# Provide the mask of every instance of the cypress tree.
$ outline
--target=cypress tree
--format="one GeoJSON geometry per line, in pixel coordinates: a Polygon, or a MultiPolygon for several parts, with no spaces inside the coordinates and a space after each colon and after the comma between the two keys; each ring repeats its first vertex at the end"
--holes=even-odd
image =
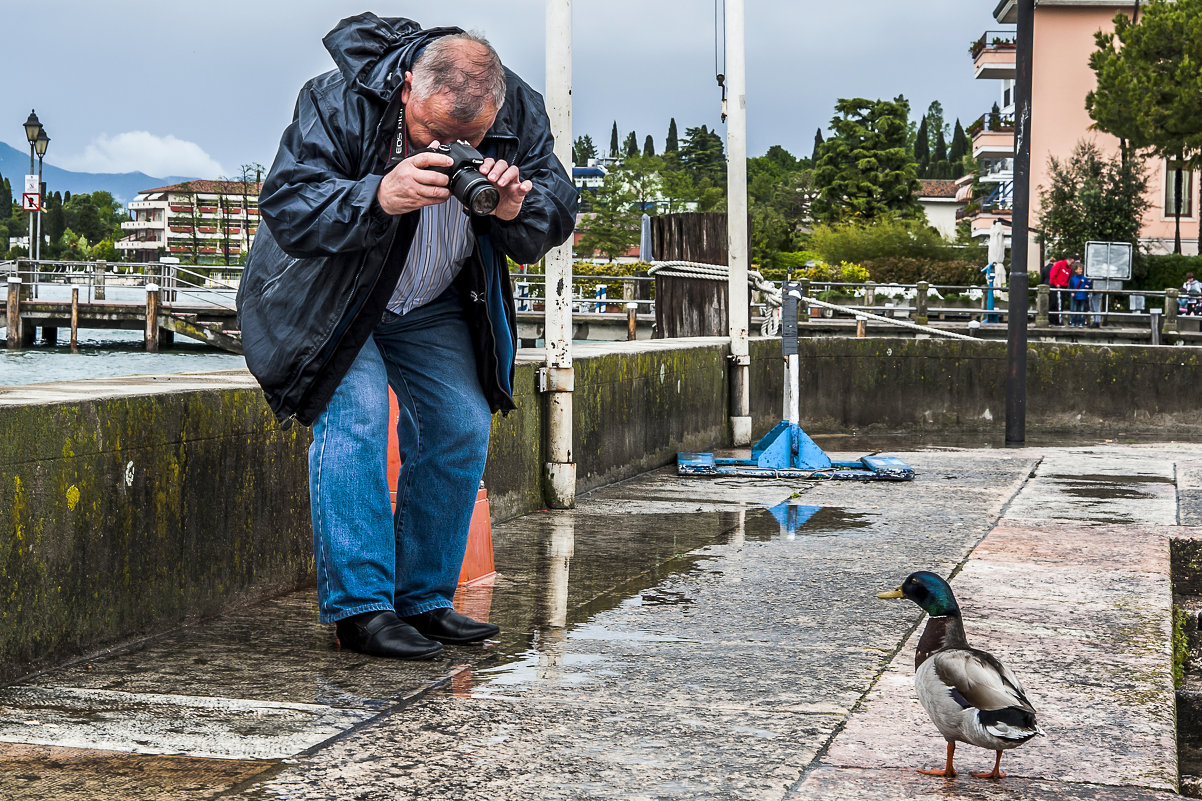
{"type": "Polygon", "coordinates": [[[611,129],[611,133],[609,151],[609,156],[615,159],[618,155],[618,132],[615,120],[611,129]]]}
{"type": "Polygon", "coordinates": [[[624,140],[622,150],[624,157],[630,157],[637,156],[639,152],[637,141],[637,136],[635,132],[631,131],[624,140]]]}
{"type": "Polygon", "coordinates": [[[655,150],[652,136],[648,134],[645,139],[643,150],[643,155],[647,157],[653,157],[655,154],[655,150]]]}
{"type": "Polygon", "coordinates": [[[954,164],[959,164],[963,158],[968,153],[969,147],[969,143],[963,127],[959,119],[957,118],[954,129],[953,137],[948,154],[948,159],[954,164]]]}
{"type": "Polygon", "coordinates": [[[674,118],[671,117],[665,144],[665,154],[675,153],[679,151],[677,124],[674,118]]]}
{"type": "Polygon", "coordinates": [[[819,156],[819,150],[824,141],[821,128],[816,130],[811,157],[811,161],[816,162],[819,156]]]}
{"type": "Polygon", "coordinates": [[[918,174],[925,177],[930,160],[930,155],[928,131],[928,117],[924,114],[916,133],[916,137],[914,145],[914,155],[915,161],[918,167],[918,174]]]}

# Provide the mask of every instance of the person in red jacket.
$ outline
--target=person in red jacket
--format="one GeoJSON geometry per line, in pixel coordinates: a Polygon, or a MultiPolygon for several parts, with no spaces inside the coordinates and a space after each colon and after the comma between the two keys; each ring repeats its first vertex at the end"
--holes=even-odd
{"type": "MultiPolygon", "coordinates": [[[[1063,311],[1069,307],[1068,298],[1069,293],[1065,291],[1069,286],[1073,270],[1072,266],[1076,256],[1072,258],[1063,258],[1053,263],[1048,279],[1048,284],[1053,290],[1055,297],[1054,305],[1058,310],[1063,311]]],[[[1063,324],[1063,319],[1058,319],[1054,324],[1063,324]]],[[[1061,318],[1062,314],[1056,317],[1061,318]]]]}

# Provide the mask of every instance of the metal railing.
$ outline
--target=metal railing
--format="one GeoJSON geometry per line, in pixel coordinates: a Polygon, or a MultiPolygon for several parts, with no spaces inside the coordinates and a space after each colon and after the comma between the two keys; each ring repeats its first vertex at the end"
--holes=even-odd
{"type": "Polygon", "coordinates": [[[162,263],[145,263],[86,261],[46,261],[19,260],[0,263],[0,277],[19,277],[27,287],[28,297],[56,301],[69,301],[72,288],[79,288],[84,303],[145,304],[145,287],[152,283],[161,287],[163,304],[178,303],[190,306],[205,306],[233,310],[242,266],[205,266],[162,263]]]}
{"type": "MultiPolygon", "coordinates": [[[[646,276],[623,276],[573,275],[573,311],[580,313],[625,313],[625,305],[631,303],[637,304],[638,313],[650,313],[654,311],[654,278],[646,276]]],[[[518,311],[536,311],[541,309],[545,298],[545,275],[533,273],[510,273],[510,280],[518,311]]]]}
{"type": "Polygon", "coordinates": [[[1017,41],[1016,31],[995,30],[986,32],[970,46],[970,55],[975,59],[988,48],[999,49],[1015,49],[1017,41]]]}

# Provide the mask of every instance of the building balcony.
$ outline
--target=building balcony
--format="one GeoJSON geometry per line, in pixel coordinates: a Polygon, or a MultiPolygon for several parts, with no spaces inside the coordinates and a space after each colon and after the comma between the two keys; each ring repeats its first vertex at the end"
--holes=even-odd
{"type": "Polygon", "coordinates": [[[135,219],[122,222],[122,228],[129,231],[152,230],[161,231],[166,227],[165,222],[161,219],[135,219]]]}
{"type": "Polygon", "coordinates": [[[133,237],[129,237],[121,239],[114,243],[114,247],[119,250],[152,250],[165,246],[160,238],[140,239],[133,237]]]}
{"type": "Polygon", "coordinates": [[[982,161],[981,170],[977,180],[983,183],[1003,183],[1012,182],[1014,175],[1013,158],[987,159],[982,161]]]}
{"type": "Polygon", "coordinates": [[[968,126],[967,132],[973,139],[973,158],[999,159],[1011,158],[1015,155],[1014,140],[1014,117],[1010,114],[986,113],[968,126]]]}
{"type": "Polygon", "coordinates": [[[974,60],[974,77],[980,79],[1013,79],[1016,75],[1016,60],[1017,50],[1016,35],[1014,31],[986,31],[979,39],[970,46],[970,54],[974,60]]]}
{"type": "Polygon", "coordinates": [[[163,201],[133,201],[128,204],[128,208],[131,210],[137,210],[158,209],[163,207],[163,201]]]}

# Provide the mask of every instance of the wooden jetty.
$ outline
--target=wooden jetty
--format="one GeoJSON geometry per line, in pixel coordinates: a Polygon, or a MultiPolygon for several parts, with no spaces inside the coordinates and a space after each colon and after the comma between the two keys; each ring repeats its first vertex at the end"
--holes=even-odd
{"type": "Polygon", "coordinates": [[[78,328],[99,328],[143,331],[146,350],[152,352],[172,343],[176,334],[234,353],[242,353],[235,308],[236,283],[213,277],[212,272],[235,273],[239,268],[200,268],[169,264],[124,264],[52,262],[19,262],[4,264],[8,294],[4,310],[8,349],[28,348],[36,341],[36,329],[41,328],[43,342],[57,343],[60,329],[69,329],[73,347],[78,341],[78,328]],[[120,268],[120,273],[111,272],[111,268],[120,268]]]}

